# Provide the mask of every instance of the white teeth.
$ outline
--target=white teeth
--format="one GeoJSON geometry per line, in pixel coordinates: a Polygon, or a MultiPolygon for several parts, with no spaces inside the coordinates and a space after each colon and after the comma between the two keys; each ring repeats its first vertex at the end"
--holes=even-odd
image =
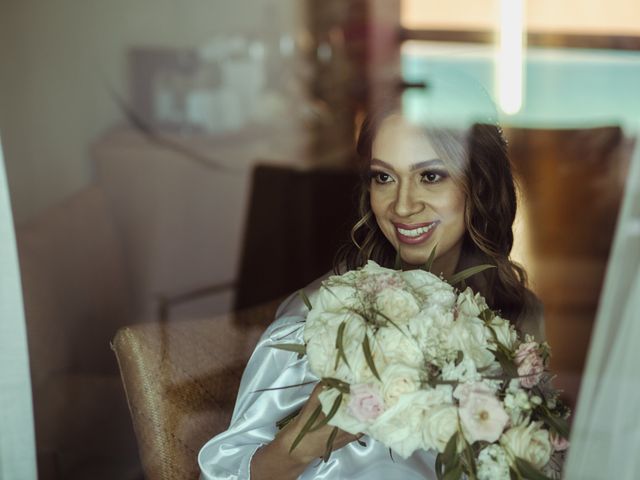
{"type": "Polygon", "coordinates": [[[398,232],[404,236],[412,237],[416,237],[425,233],[431,230],[436,226],[436,222],[432,222],[432,223],[425,227],[421,227],[414,229],[408,230],[397,227],[398,232]]]}

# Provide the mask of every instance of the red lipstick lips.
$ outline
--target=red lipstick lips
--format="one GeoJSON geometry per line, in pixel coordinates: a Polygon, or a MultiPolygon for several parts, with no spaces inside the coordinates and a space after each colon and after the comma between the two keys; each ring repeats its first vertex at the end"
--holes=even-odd
{"type": "Polygon", "coordinates": [[[430,237],[440,222],[436,221],[409,225],[407,224],[393,223],[398,240],[402,243],[412,245],[423,243],[430,237]],[[415,235],[415,230],[422,229],[422,232],[415,235]]]}

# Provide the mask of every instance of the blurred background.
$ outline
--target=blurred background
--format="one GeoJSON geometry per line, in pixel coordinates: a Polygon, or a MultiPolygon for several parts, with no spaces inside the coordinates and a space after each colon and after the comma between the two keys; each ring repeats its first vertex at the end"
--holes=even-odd
{"type": "Polygon", "coordinates": [[[484,88],[493,101],[430,102],[430,117],[452,125],[497,120],[505,130],[518,179],[521,199],[513,256],[528,269],[531,287],[545,304],[546,335],[554,351],[552,366],[570,404],[575,404],[629,162],[640,123],[640,4],[634,0],[450,0],[446,3],[429,0],[196,0],[72,1],[0,0],[0,124],[19,252],[31,364],[39,474],[42,479],[111,478],[195,478],[198,446],[227,425],[241,371],[261,331],[272,319],[276,301],[328,271],[355,218],[354,136],[368,105],[400,92],[403,107],[411,116],[424,114],[425,99],[436,97],[454,78],[467,78],[484,88]],[[118,329],[129,326],[111,343],[118,329]]]}

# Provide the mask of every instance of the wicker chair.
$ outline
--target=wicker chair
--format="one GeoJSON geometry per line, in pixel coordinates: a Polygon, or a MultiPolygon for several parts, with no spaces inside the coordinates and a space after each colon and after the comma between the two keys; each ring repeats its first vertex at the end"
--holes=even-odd
{"type": "Polygon", "coordinates": [[[241,376],[247,361],[267,323],[271,321],[281,298],[258,307],[221,317],[202,320],[186,320],[151,323],[125,327],[119,330],[112,344],[118,361],[146,478],[150,480],[171,480],[198,478],[197,454],[201,446],[215,434],[227,428],[233,408],[241,376]]]}

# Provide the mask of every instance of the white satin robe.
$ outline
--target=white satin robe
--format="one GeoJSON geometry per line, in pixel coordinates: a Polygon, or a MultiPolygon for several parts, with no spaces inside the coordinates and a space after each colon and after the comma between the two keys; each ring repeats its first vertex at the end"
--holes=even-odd
{"type": "MultiPolygon", "coordinates": [[[[201,480],[233,480],[250,479],[250,460],[259,447],[271,442],[277,431],[275,423],[288,414],[304,405],[313,388],[313,384],[297,387],[253,393],[261,389],[292,385],[319,380],[310,370],[306,358],[298,359],[296,354],[268,347],[275,343],[302,343],[303,323],[307,310],[299,296],[294,294],[284,301],[276,314],[276,321],[269,326],[259,341],[243,375],[235,407],[229,429],[208,441],[200,451],[198,459],[202,473],[201,480]]],[[[366,443],[366,448],[355,442],[333,452],[328,462],[312,462],[299,478],[303,480],[318,479],[345,480],[436,479],[434,467],[435,454],[421,451],[404,460],[396,454],[391,458],[388,448],[365,435],[361,440],[366,443]]],[[[305,289],[312,302],[322,277],[305,289]]]]}

